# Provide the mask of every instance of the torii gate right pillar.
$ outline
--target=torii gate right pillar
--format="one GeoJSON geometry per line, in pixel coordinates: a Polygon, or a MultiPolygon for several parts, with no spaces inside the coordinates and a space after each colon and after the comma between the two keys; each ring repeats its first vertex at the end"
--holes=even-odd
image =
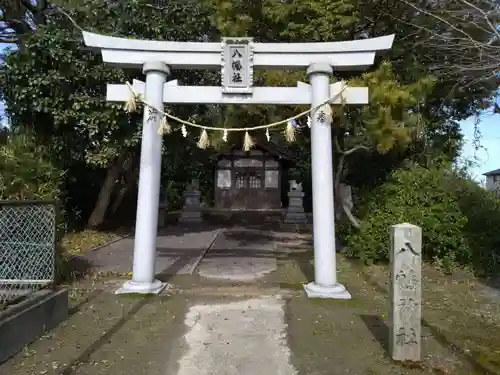
{"type": "MultiPolygon", "coordinates": [[[[331,131],[331,123],[319,120],[317,113],[311,113],[311,121],[312,192],[313,196],[313,233],[315,281],[303,286],[309,298],[351,299],[351,295],[344,286],[337,282],[336,271],[336,254],[334,196],[334,188],[331,131]]],[[[312,99],[311,104],[313,108],[325,102],[330,97],[329,78],[333,73],[333,69],[329,63],[312,63],[306,71],[311,84],[312,99]]]]}

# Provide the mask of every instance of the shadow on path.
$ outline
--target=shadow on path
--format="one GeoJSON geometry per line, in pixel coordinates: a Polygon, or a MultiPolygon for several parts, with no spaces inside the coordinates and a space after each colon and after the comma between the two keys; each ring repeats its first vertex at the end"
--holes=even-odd
{"type": "Polygon", "coordinates": [[[389,328],[385,322],[377,315],[369,315],[363,314],[359,316],[363,322],[372,334],[375,339],[380,343],[388,357],[390,355],[389,340],[389,328]]]}
{"type": "Polygon", "coordinates": [[[130,320],[146,305],[152,302],[146,297],[142,297],[144,298],[139,301],[131,308],[127,314],[120,319],[97,340],[83,352],[79,356],[66,366],[64,370],[59,375],[71,375],[76,372],[77,368],[80,364],[84,364],[89,362],[92,355],[104,345],[109,342],[112,336],[114,335],[130,320]]]}

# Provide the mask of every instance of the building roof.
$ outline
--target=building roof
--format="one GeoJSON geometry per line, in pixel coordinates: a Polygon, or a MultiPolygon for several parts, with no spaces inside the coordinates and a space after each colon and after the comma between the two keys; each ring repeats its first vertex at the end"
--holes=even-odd
{"type": "Polygon", "coordinates": [[[297,155],[287,148],[279,145],[271,140],[272,141],[267,141],[257,140],[257,146],[263,149],[271,154],[288,161],[293,162],[298,162],[298,159],[297,155]]]}
{"type": "Polygon", "coordinates": [[[484,173],[483,175],[486,176],[500,175],[500,169],[495,169],[497,170],[493,170],[489,172],[484,173]]]}
{"type": "MultiPolygon", "coordinates": [[[[280,145],[272,141],[268,141],[261,137],[258,136],[254,138],[255,143],[254,148],[259,149],[267,152],[272,155],[292,164],[298,162],[298,158],[296,154],[287,148],[280,145]]],[[[241,149],[241,146],[238,144],[233,144],[227,149],[220,152],[219,155],[220,157],[235,149],[241,149]]]]}

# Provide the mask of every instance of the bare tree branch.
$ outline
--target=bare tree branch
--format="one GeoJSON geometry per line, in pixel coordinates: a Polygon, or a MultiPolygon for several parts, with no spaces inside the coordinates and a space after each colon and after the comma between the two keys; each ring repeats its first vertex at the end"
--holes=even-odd
{"type": "Polygon", "coordinates": [[[334,136],[334,146],[337,153],[339,153],[335,175],[334,186],[334,191],[338,201],[350,222],[355,228],[360,229],[360,221],[355,217],[350,208],[345,198],[341,196],[340,189],[340,185],[341,177],[343,173],[345,161],[345,157],[359,150],[365,150],[369,151],[371,148],[361,145],[355,146],[347,151],[343,151],[340,145],[339,141],[338,136],[334,136]]]}
{"type": "Polygon", "coordinates": [[[417,37],[419,44],[428,48],[434,48],[443,53],[442,60],[430,69],[436,74],[453,76],[462,75],[469,84],[492,80],[500,69],[500,45],[496,44],[500,39],[499,23],[500,17],[500,5],[487,0],[452,0],[436,1],[400,0],[415,11],[417,15],[425,15],[428,20],[433,21],[428,24],[422,23],[422,18],[411,16],[404,19],[389,13],[384,14],[404,24],[415,28],[421,32],[417,37]]]}

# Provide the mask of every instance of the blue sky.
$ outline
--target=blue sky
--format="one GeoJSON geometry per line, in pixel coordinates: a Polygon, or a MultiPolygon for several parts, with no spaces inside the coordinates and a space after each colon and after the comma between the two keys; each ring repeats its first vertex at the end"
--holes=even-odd
{"type": "Polygon", "coordinates": [[[480,147],[477,151],[473,145],[474,133],[474,125],[475,119],[471,118],[461,123],[461,129],[465,139],[465,143],[462,152],[462,157],[474,161],[474,166],[470,167],[470,171],[477,180],[483,179],[481,175],[486,172],[500,168],[500,114],[494,114],[490,111],[481,116],[479,125],[480,137],[480,147]]]}
{"type": "MultiPolygon", "coordinates": [[[[6,120],[4,117],[4,106],[3,102],[0,101],[0,125],[6,125],[6,120]]],[[[2,53],[4,49],[8,47],[9,45],[4,43],[0,43],[0,54],[2,53]]]]}

